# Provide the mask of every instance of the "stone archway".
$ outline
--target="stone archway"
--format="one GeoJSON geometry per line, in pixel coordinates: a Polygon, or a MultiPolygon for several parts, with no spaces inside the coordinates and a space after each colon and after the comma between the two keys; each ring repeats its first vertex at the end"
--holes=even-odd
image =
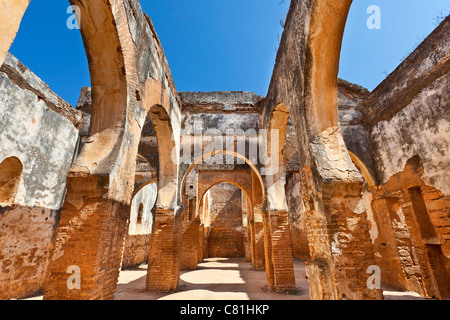
{"type": "MultiPolygon", "coordinates": [[[[227,155],[232,156],[243,161],[250,167],[252,188],[247,191],[248,198],[251,199],[251,204],[249,221],[251,254],[252,266],[255,270],[264,270],[265,266],[264,241],[264,230],[263,225],[262,210],[265,197],[265,193],[263,179],[256,166],[249,160],[245,157],[235,152],[227,150],[216,151],[206,154],[193,161],[184,176],[180,187],[183,195],[186,193],[186,185],[189,176],[194,170],[203,160],[216,155],[227,155]]],[[[184,209],[188,208],[189,213],[186,218],[188,218],[188,224],[197,223],[201,222],[194,219],[199,218],[195,216],[201,207],[201,199],[198,194],[190,202],[183,198],[184,204],[184,209]]],[[[231,176],[229,177],[220,176],[220,175],[210,177],[210,181],[229,181],[231,176]]],[[[191,268],[195,268],[196,264],[192,262],[188,264],[191,268]]],[[[240,184],[239,180],[234,182],[240,184]]],[[[201,224],[199,229],[203,230],[201,224]]],[[[198,256],[202,256],[201,252],[198,256]]]]}
{"type": "Polygon", "coordinates": [[[278,291],[296,291],[295,282],[292,247],[289,223],[289,216],[285,188],[285,166],[283,154],[286,136],[287,126],[290,115],[288,108],[284,104],[280,103],[275,106],[267,124],[267,156],[270,160],[266,165],[266,175],[265,175],[267,199],[265,205],[265,210],[263,215],[266,240],[266,249],[265,253],[266,261],[266,269],[268,280],[268,289],[278,291]]]}
{"type": "MultiPolygon", "coordinates": [[[[174,130],[173,142],[179,144],[180,109],[174,85],[162,50],[149,18],[144,15],[139,3],[120,0],[72,0],[71,4],[80,7],[81,32],[89,64],[92,88],[93,110],[89,134],[67,177],[67,193],[50,258],[45,286],[45,299],[113,299],[123,248],[123,240],[127,229],[129,209],[134,187],[134,172],[140,134],[145,117],[151,106],[158,105],[168,110],[169,122],[174,130]],[[67,270],[79,270],[80,288],[68,289],[67,280],[70,276],[67,270]]],[[[5,22],[0,29],[0,61],[2,61],[15,36],[29,1],[9,0],[1,3],[0,15],[5,22]]],[[[176,193],[177,187],[173,186],[171,197],[177,199],[176,193]]]]}
{"type": "MultiPolygon", "coordinates": [[[[198,243],[203,243],[202,253],[203,251],[202,259],[207,258],[225,258],[245,256],[245,248],[248,244],[251,250],[251,244],[244,240],[244,234],[249,235],[249,230],[244,230],[244,215],[246,214],[247,221],[252,218],[252,207],[250,204],[250,212],[245,213],[243,198],[251,203],[249,196],[249,190],[251,195],[251,179],[251,172],[245,172],[241,171],[234,174],[246,176],[246,184],[232,182],[233,179],[210,182],[205,183],[205,181],[200,182],[201,186],[199,194],[203,194],[199,204],[199,218],[204,231],[203,236],[198,243]]],[[[249,228],[247,223],[246,228],[249,228]]]]}
{"type": "Polygon", "coordinates": [[[173,154],[177,154],[177,145],[174,138],[174,133],[170,116],[166,109],[160,105],[154,105],[150,109],[148,114],[155,130],[158,143],[159,161],[158,194],[155,207],[154,223],[152,228],[146,285],[147,291],[170,291],[176,289],[178,284],[179,266],[178,258],[181,233],[176,221],[177,217],[178,187],[177,183],[178,179],[178,158],[173,158],[173,154]]]}
{"type": "Polygon", "coordinates": [[[339,66],[341,44],[347,17],[352,1],[315,0],[306,2],[298,0],[292,0],[277,56],[277,60],[265,103],[263,118],[265,123],[269,123],[274,109],[281,103],[287,107],[296,130],[299,150],[299,169],[302,198],[305,208],[305,216],[307,235],[311,258],[306,264],[312,299],[383,299],[381,290],[367,288],[367,267],[376,264],[368,230],[365,211],[355,217],[355,207],[361,200],[363,178],[353,163],[348,152],[339,126],[337,106],[337,78],[339,66]],[[355,242],[340,241],[339,235],[343,234],[360,239],[359,246],[363,258],[352,258],[355,242]],[[354,228],[347,224],[348,218],[356,222],[358,227],[354,228]],[[347,268],[340,268],[344,263],[347,268]]]}

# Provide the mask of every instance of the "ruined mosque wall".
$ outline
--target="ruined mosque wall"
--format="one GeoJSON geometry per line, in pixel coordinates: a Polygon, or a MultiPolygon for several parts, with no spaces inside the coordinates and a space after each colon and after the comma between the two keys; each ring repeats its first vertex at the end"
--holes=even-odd
{"type": "Polygon", "coordinates": [[[448,72],[450,68],[450,41],[448,37],[450,26],[450,18],[447,17],[367,98],[358,108],[361,113],[376,166],[378,186],[372,190],[371,199],[374,217],[372,221],[371,234],[378,263],[382,270],[382,280],[399,288],[415,291],[424,296],[444,298],[450,296],[450,224],[449,217],[450,189],[450,147],[448,138],[450,133],[450,97],[448,72]]]}
{"type": "Polygon", "coordinates": [[[377,172],[381,183],[386,183],[391,176],[403,170],[407,161],[415,155],[419,156],[423,162],[425,171],[424,179],[431,185],[448,195],[450,194],[450,179],[449,172],[450,158],[448,137],[450,117],[449,102],[449,94],[450,42],[448,35],[450,27],[450,18],[446,18],[438,28],[429,35],[407,59],[403,62],[376,88],[359,108],[363,115],[365,125],[369,133],[373,151],[377,166],[377,172]]]}
{"type": "Polygon", "coordinates": [[[80,113],[50,90],[47,85],[12,55],[8,54],[0,70],[0,181],[0,194],[9,193],[9,196],[0,200],[0,299],[7,299],[12,297],[19,298],[39,290],[45,273],[49,251],[56,227],[59,221],[66,190],[66,175],[71,166],[78,149],[79,133],[82,117],[80,113]],[[20,163],[21,169],[12,174],[14,167],[8,159],[13,159],[20,163]],[[14,193],[5,192],[12,187],[14,193]]]}

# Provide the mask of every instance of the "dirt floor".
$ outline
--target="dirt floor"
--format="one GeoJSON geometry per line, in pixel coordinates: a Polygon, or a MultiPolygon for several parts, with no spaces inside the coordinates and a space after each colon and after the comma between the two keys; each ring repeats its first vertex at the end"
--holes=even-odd
{"type": "MultiPolygon", "coordinates": [[[[297,294],[286,294],[270,292],[266,290],[266,276],[265,271],[258,271],[252,270],[250,262],[246,262],[244,258],[210,258],[199,264],[196,271],[181,271],[179,287],[176,292],[168,294],[158,294],[145,291],[146,265],[142,265],[136,269],[121,272],[115,298],[117,300],[237,300],[309,300],[309,285],[305,270],[305,262],[298,260],[294,260],[294,266],[297,294]]],[[[393,289],[384,288],[385,300],[423,300],[417,293],[403,292],[393,289]]]]}
{"type": "MultiPolygon", "coordinates": [[[[267,291],[266,286],[266,276],[264,271],[253,271],[250,262],[246,262],[244,258],[210,258],[199,264],[197,270],[181,272],[179,287],[176,292],[166,294],[146,292],[145,285],[147,265],[142,265],[132,270],[121,271],[115,296],[115,300],[309,300],[309,285],[306,276],[304,261],[294,260],[294,266],[296,281],[297,293],[293,294],[276,293],[267,291]]],[[[394,289],[384,288],[385,300],[423,300],[418,294],[409,292],[402,292],[394,289]]],[[[31,300],[41,300],[42,296],[31,298],[31,300]]]]}
{"type": "Polygon", "coordinates": [[[267,281],[265,271],[256,271],[252,270],[250,262],[246,262],[244,258],[210,258],[199,264],[197,270],[193,271],[182,271],[178,290],[170,294],[158,294],[146,292],[145,287],[146,265],[142,265],[139,269],[131,271],[125,271],[121,273],[118,286],[115,297],[117,300],[128,299],[189,300],[300,300],[305,300],[309,299],[309,287],[305,271],[304,263],[297,261],[295,263],[295,269],[296,283],[298,292],[294,295],[290,294],[279,294],[266,291],[266,284],[267,281]]]}

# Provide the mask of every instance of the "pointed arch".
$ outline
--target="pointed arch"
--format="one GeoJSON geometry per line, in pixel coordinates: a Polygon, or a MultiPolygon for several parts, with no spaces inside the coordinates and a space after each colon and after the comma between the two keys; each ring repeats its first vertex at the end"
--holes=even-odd
{"type": "Polygon", "coordinates": [[[215,150],[211,152],[203,155],[197,158],[189,167],[184,175],[180,185],[181,191],[180,195],[185,193],[186,183],[187,178],[197,165],[201,163],[203,160],[215,155],[221,154],[225,155],[229,155],[241,160],[245,161],[245,163],[249,165],[252,170],[255,174],[260,183],[262,191],[262,198],[264,199],[265,197],[264,182],[262,177],[259,171],[255,165],[248,159],[244,156],[234,151],[224,150],[215,150]]]}

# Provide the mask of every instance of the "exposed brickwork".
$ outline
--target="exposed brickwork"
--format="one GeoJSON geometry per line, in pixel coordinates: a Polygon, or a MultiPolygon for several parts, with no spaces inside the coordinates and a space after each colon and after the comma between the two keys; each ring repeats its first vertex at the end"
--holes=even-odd
{"type": "Polygon", "coordinates": [[[309,190],[302,194],[306,217],[307,231],[311,260],[307,262],[307,273],[312,290],[311,299],[382,299],[381,289],[368,289],[367,282],[369,276],[366,272],[369,266],[376,265],[372,244],[370,239],[367,219],[365,211],[358,211],[358,204],[361,200],[360,195],[362,188],[362,183],[345,184],[339,183],[323,185],[324,191],[323,208],[317,208],[317,202],[311,198],[314,189],[309,185],[304,185],[311,177],[311,172],[308,167],[301,171],[302,177],[302,190],[309,190]]]}
{"type": "Polygon", "coordinates": [[[194,270],[197,268],[197,264],[199,260],[199,247],[200,225],[200,219],[198,218],[189,223],[189,227],[185,230],[182,236],[181,252],[180,259],[180,266],[181,270],[194,270]]]}
{"type": "Polygon", "coordinates": [[[274,287],[277,292],[284,292],[295,291],[295,281],[293,265],[293,258],[289,225],[288,216],[288,212],[278,211],[280,212],[270,212],[271,236],[271,240],[272,244],[271,249],[271,256],[273,268],[274,280],[274,287]]]}
{"type": "Polygon", "coordinates": [[[46,282],[44,286],[45,291],[44,298],[49,300],[80,299],[113,299],[118,277],[123,251],[123,246],[128,225],[129,207],[119,203],[103,198],[101,192],[108,180],[77,178],[69,178],[68,183],[69,191],[62,212],[54,247],[50,256],[46,282]],[[81,272],[81,289],[69,289],[66,282],[71,275],[66,272],[70,266],[79,267],[81,272]]]}
{"type": "Polygon", "coordinates": [[[362,188],[361,184],[336,184],[325,186],[324,210],[328,215],[328,221],[327,228],[333,260],[334,281],[340,285],[336,286],[337,293],[341,299],[380,299],[382,295],[381,289],[372,289],[368,288],[367,283],[369,276],[367,272],[368,268],[376,265],[373,249],[368,230],[368,223],[365,211],[359,211],[358,205],[361,200],[360,196],[362,188]]]}
{"type": "Polygon", "coordinates": [[[43,208],[34,208],[18,206],[9,208],[1,207],[0,220],[0,299],[23,298],[41,291],[47,266],[47,262],[55,233],[55,225],[60,216],[60,212],[43,208]]]}
{"type": "Polygon", "coordinates": [[[416,157],[408,161],[404,171],[395,175],[385,184],[374,192],[373,208],[377,212],[376,217],[379,230],[388,229],[389,233],[380,233],[374,249],[380,253],[378,260],[382,269],[382,275],[387,274],[383,281],[397,286],[403,289],[417,292],[423,296],[434,297],[444,299],[448,298],[450,293],[450,261],[448,257],[450,243],[449,238],[449,208],[447,204],[449,197],[444,196],[439,190],[425,184],[421,177],[423,173],[423,167],[420,158],[416,157]],[[391,241],[394,237],[394,247],[387,241],[391,241]],[[392,274],[393,267],[397,270],[396,275],[392,274]],[[384,246],[388,246],[391,250],[386,250],[384,246]],[[391,265],[389,261],[396,261],[391,265]],[[419,211],[423,211],[421,216],[419,211]]]}
{"type": "Polygon", "coordinates": [[[293,173],[288,176],[286,187],[286,196],[289,208],[289,223],[291,234],[292,249],[294,257],[306,260],[310,259],[308,238],[307,238],[304,208],[300,192],[300,175],[297,173],[293,173]]]}
{"type": "Polygon", "coordinates": [[[245,255],[242,222],[241,190],[228,184],[219,184],[211,189],[212,205],[210,211],[210,216],[211,222],[208,243],[208,257],[239,257],[245,255]]]}
{"type": "Polygon", "coordinates": [[[125,239],[124,252],[122,262],[122,269],[132,268],[148,262],[148,255],[150,251],[151,234],[137,235],[130,235],[128,234],[125,239]]]}
{"type": "Polygon", "coordinates": [[[251,238],[252,260],[252,265],[255,270],[265,270],[264,237],[264,225],[262,211],[263,203],[263,192],[261,184],[258,180],[257,175],[252,171],[252,196],[254,205],[250,217],[250,232],[251,238]]]}
{"type": "Polygon", "coordinates": [[[264,248],[265,268],[267,280],[267,289],[271,291],[275,289],[274,269],[272,257],[272,231],[271,227],[269,214],[267,211],[263,211],[262,217],[263,217],[264,241],[264,248]]]}
{"type": "Polygon", "coordinates": [[[156,291],[167,292],[172,291],[172,277],[174,269],[174,258],[177,254],[176,250],[175,225],[175,219],[174,212],[172,211],[165,212],[157,209],[151,237],[151,243],[148,264],[148,270],[146,282],[146,287],[148,291],[156,291]]]}

